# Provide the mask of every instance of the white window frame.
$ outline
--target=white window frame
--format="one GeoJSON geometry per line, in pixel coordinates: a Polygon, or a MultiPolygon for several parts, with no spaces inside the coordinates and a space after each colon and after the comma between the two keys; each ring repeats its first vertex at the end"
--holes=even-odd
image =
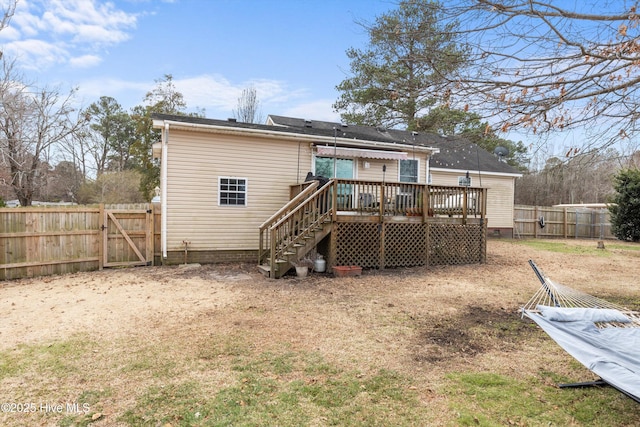
{"type": "Polygon", "coordinates": [[[419,183],[420,181],[420,159],[415,158],[417,159],[412,159],[398,160],[398,182],[399,182],[414,183],[412,182],[419,183]],[[415,179],[416,177],[416,181],[402,181],[401,178],[401,162],[404,161],[413,161],[417,162],[417,167],[416,174],[415,179]]]}
{"type": "MultiPolygon", "coordinates": [[[[357,158],[341,157],[337,157],[338,160],[348,160],[352,161],[352,178],[343,178],[346,179],[358,179],[359,163],[360,163],[357,158]]],[[[333,160],[333,158],[329,156],[318,156],[317,153],[313,153],[312,158],[311,172],[315,175],[317,174],[316,165],[316,160],[319,158],[328,158],[333,160]]],[[[324,177],[327,178],[332,178],[328,177],[324,177]]]]}
{"type": "Polygon", "coordinates": [[[465,175],[463,176],[458,176],[458,186],[465,186],[469,187],[472,186],[472,178],[470,175],[468,178],[468,182],[467,180],[467,176],[465,175]]]}
{"type": "MultiPolygon", "coordinates": [[[[218,176],[218,206],[223,207],[244,207],[248,206],[248,178],[244,177],[226,176],[218,176]],[[244,204],[222,204],[222,193],[244,194],[244,204]],[[236,191],[222,190],[222,180],[229,180],[244,181],[244,191],[236,191]]],[[[236,181],[236,185],[238,184],[236,181]]]]}

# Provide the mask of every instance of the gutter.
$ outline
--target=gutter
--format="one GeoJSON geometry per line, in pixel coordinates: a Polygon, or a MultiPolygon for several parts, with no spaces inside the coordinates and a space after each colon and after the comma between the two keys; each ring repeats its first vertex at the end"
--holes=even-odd
{"type": "Polygon", "coordinates": [[[161,158],[161,247],[163,260],[167,258],[167,185],[168,167],[167,162],[168,154],[167,156],[169,133],[169,123],[165,122],[164,127],[161,158]]]}
{"type": "MultiPolygon", "coordinates": [[[[478,169],[454,169],[439,167],[430,166],[430,171],[437,171],[454,173],[465,174],[467,171],[471,173],[478,173],[478,169]]],[[[506,177],[519,178],[524,175],[521,173],[499,172],[489,171],[485,171],[480,171],[483,176],[497,176],[506,177]]]]}

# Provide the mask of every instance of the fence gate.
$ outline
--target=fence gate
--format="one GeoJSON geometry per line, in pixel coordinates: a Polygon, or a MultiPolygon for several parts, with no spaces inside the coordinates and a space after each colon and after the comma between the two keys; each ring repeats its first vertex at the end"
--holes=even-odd
{"type": "Polygon", "coordinates": [[[132,266],[151,265],[153,260],[153,215],[151,209],[114,209],[104,208],[101,227],[102,231],[102,267],[132,266]]]}

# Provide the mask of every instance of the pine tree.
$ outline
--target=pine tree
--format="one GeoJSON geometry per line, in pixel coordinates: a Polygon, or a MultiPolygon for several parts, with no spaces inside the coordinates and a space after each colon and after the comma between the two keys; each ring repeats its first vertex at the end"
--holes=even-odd
{"type": "Polygon", "coordinates": [[[346,123],[392,127],[401,126],[414,131],[417,118],[438,102],[446,102],[447,94],[442,92],[440,85],[449,73],[463,64],[465,55],[452,36],[455,24],[443,25],[439,19],[443,7],[438,2],[430,0],[407,0],[400,2],[398,9],[382,15],[371,26],[363,25],[369,34],[369,47],[365,50],[351,48],[346,52],[350,60],[351,76],[340,83],[336,89],[342,93],[333,106],[346,123]]]}

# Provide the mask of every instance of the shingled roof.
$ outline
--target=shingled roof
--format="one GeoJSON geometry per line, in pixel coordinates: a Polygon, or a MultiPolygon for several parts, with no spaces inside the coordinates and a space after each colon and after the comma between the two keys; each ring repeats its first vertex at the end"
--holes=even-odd
{"type": "Polygon", "coordinates": [[[377,131],[373,128],[364,126],[352,127],[342,126],[338,123],[322,122],[311,122],[303,119],[293,119],[280,116],[268,116],[271,117],[280,117],[288,120],[273,124],[261,124],[238,122],[233,119],[223,120],[180,115],[156,114],[151,115],[153,119],[213,126],[234,128],[235,129],[248,129],[317,136],[328,137],[336,137],[362,141],[369,141],[391,143],[408,143],[397,138],[392,137],[387,133],[383,131],[377,131]],[[323,127],[318,125],[323,123],[323,127]]]}
{"type": "Polygon", "coordinates": [[[477,145],[463,138],[454,136],[444,137],[436,134],[421,132],[414,132],[369,126],[349,125],[333,122],[310,120],[273,115],[269,115],[267,123],[277,126],[288,128],[302,129],[334,132],[334,128],[343,136],[389,142],[433,147],[439,149],[439,153],[431,155],[430,167],[436,169],[466,170],[521,175],[519,171],[477,145]]]}
{"type": "Polygon", "coordinates": [[[267,124],[244,123],[231,120],[221,120],[178,115],[154,114],[155,119],[241,129],[248,129],[280,132],[285,133],[331,137],[336,136],[340,138],[361,141],[371,141],[406,145],[412,145],[439,149],[439,153],[432,155],[430,168],[437,169],[465,170],[520,175],[519,171],[504,162],[499,161],[497,157],[467,140],[457,137],[444,137],[434,134],[419,132],[414,132],[370,126],[350,125],[334,122],[311,120],[274,115],[268,115],[267,124]]]}

